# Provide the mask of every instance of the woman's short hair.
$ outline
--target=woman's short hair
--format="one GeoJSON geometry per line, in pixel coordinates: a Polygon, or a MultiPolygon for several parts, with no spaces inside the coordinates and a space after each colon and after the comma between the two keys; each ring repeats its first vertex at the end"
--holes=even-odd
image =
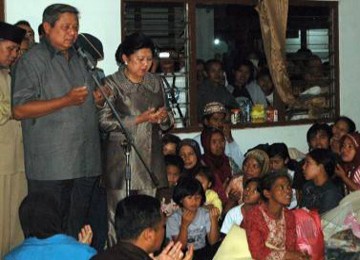
{"type": "Polygon", "coordinates": [[[200,182],[193,177],[181,177],[178,182],[174,189],[173,194],[173,201],[181,207],[183,206],[182,201],[185,197],[190,196],[197,195],[201,195],[202,199],[201,201],[201,205],[203,205],[204,204],[206,200],[205,193],[202,186],[200,182]]]}
{"type": "Polygon", "coordinates": [[[291,185],[291,179],[286,170],[278,170],[280,171],[275,171],[271,173],[267,174],[266,174],[261,178],[260,187],[260,192],[262,200],[266,201],[267,203],[268,199],[264,194],[265,189],[266,190],[270,191],[274,185],[276,181],[280,178],[286,178],[289,182],[291,185]]]}
{"type": "Polygon", "coordinates": [[[137,32],[126,36],[126,37],[124,41],[119,45],[116,51],[115,56],[117,63],[122,64],[125,62],[122,59],[122,55],[129,56],[137,51],[141,49],[146,48],[151,50],[152,54],[154,54],[155,48],[155,46],[151,38],[142,33],[137,32]]]}

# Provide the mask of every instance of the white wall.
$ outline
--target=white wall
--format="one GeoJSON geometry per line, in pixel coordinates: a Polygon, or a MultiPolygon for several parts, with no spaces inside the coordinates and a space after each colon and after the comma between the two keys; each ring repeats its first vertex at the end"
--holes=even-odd
{"type": "Polygon", "coordinates": [[[360,8],[360,0],[341,0],[339,3],[339,32],[340,66],[340,94],[341,114],[347,115],[355,121],[359,130],[360,128],[360,66],[360,17],[358,11],[360,8]]]}
{"type": "Polygon", "coordinates": [[[105,61],[100,62],[98,66],[104,69],[107,74],[114,72],[117,68],[114,55],[121,38],[120,0],[107,0],[103,1],[87,0],[67,0],[63,1],[45,0],[5,0],[5,18],[7,22],[14,23],[20,20],[25,20],[29,21],[37,37],[37,26],[41,23],[43,10],[49,5],[56,3],[63,3],[71,5],[77,8],[80,13],[80,32],[84,32],[92,34],[99,38],[103,42],[105,61]]]}
{"type": "MultiPolygon", "coordinates": [[[[360,9],[360,0],[339,0],[339,11],[340,71],[340,100],[341,104],[340,108],[341,114],[346,115],[354,119],[360,129],[360,108],[359,104],[360,86],[360,41],[360,16],[357,14],[360,9]]],[[[81,13],[80,27],[80,31],[94,34],[103,42],[106,60],[99,65],[104,69],[106,73],[111,73],[115,71],[117,67],[114,60],[114,53],[120,41],[120,34],[121,30],[120,23],[120,0],[114,0],[96,1],[87,0],[62,1],[78,8],[81,13]]],[[[306,132],[310,125],[300,125],[302,126],[270,127],[233,130],[234,139],[241,145],[243,152],[259,143],[269,142],[269,143],[282,141],[286,143],[291,147],[296,147],[302,151],[307,152],[306,132]]],[[[5,6],[6,20],[12,24],[21,19],[29,20],[35,30],[40,22],[43,9],[48,5],[54,3],[49,0],[5,0],[5,6]]],[[[191,133],[189,134],[181,134],[180,137],[192,137],[198,133],[191,133]]]]}

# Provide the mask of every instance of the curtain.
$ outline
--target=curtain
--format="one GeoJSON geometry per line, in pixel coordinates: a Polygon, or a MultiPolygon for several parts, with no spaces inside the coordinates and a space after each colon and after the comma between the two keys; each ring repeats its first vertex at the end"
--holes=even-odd
{"type": "Polygon", "coordinates": [[[292,93],[291,84],[287,72],[285,64],[285,47],[288,11],[288,0],[259,0],[259,2],[255,9],[256,9],[259,15],[261,29],[264,48],[269,68],[273,81],[275,87],[280,98],[285,104],[290,105],[295,104],[295,99],[292,93]]]}

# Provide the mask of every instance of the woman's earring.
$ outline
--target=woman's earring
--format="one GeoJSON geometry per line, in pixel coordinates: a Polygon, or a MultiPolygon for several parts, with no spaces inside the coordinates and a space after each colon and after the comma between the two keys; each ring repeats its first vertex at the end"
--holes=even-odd
{"type": "Polygon", "coordinates": [[[128,64],[125,60],[125,64],[127,67],[128,64]]]}

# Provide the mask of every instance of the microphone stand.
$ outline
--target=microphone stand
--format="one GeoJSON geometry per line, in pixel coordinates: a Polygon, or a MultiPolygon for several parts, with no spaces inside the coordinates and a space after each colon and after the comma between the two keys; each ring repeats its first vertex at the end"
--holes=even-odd
{"type": "Polygon", "coordinates": [[[123,124],[119,115],[116,109],[112,103],[109,99],[105,92],[101,87],[101,84],[95,74],[93,70],[97,67],[93,63],[88,57],[86,53],[82,49],[82,48],[78,46],[77,51],[84,61],[86,65],[87,69],[90,73],[105,100],[105,101],[109,106],[115,118],[118,122],[120,126],[121,132],[125,135],[125,140],[122,145],[124,149],[126,160],[125,174],[126,186],[126,197],[130,196],[131,184],[131,177],[130,156],[130,152],[132,147],[136,154],[144,166],[151,179],[156,188],[159,184],[159,180],[155,175],[149,168],[140,154],[137,148],[134,143],[131,135],[123,124]]]}
{"type": "Polygon", "coordinates": [[[171,103],[173,108],[176,107],[177,110],[179,114],[181,120],[184,127],[186,127],[186,121],[178,103],[174,93],[175,83],[176,76],[173,73],[173,82],[171,87],[167,80],[165,76],[161,75],[160,77],[162,78],[164,83],[165,83],[166,87],[169,91],[168,92],[170,93],[170,97],[169,99],[171,103]]]}

